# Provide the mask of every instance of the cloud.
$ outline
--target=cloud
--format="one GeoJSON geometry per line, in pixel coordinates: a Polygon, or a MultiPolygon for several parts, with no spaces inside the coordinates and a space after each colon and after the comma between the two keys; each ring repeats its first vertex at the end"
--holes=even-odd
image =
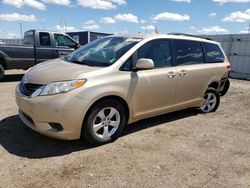
{"type": "Polygon", "coordinates": [[[17,21],[32,22],[36,22],[37,20],[36,16],[32,14],[31,15],[27,15],[15,13],[11,13],[13,14],[0,14],[0,20],[9,21],[17,21]]]}
{"type": "Polygon", "coordinates": [[[211,26],[207,27],[202,27],[202,29],[197,31],[200,33],[207,34],[213,34],[222,33],[226,33],[230,32],[226,29],[219,26],[211,26]]]}
{"type": "Polygon", "coordinates": [[[117,7],[117,5],[121,5],[126,4],[126,1],[124,0],[77,0],[78,4],[83,7],[87,8],[98,9],[103,9],[107,10],[112,9],[116,9],[117,7]]]}
{"type": "Polygon", "coordinates": [[[126,34],[130,33],[126,30],[122,31],[115,31],[114,34],[126,34]]]}
{"type": "Polygon", "coordinates": [[[249,34],[249,28],[245,27],[243,30],[239,31],[240,34],[249,34]]]}
{"type": "Polygon", "coordinates": [[[217,16],[217,13],[213,12],[208,15],[209,17],[213,17],[217,16]]]}
{"type": "Polygon", "coordinates": [[[142,30],[153,31],[155,30],[155,26],[151,25],[146,25],[148,26],[142,26],[141,28],[142,30]]]}
{"type": "Polygon", "coordinates": [[[182,2],[191,3],[191,0],[172,0],[170,1],[178,2],[182,2]]]}
{"type": "Polygon", "coordinates": [[[250,1],[250,0],[212,0],[215,2],[219,3],[221,5],[228,3],[249,3],[250,1]]]}
{"type": "Polygon", "coordinates": [[[125,22],[138,23],[138,17],[130,13],[126,14],[118,14],[114,16],[115,20],[119,21],[120,22],[125,22]]]}
{"type": "Polygon", "coordinates": [[[154,21],[180,21],[178,22],[182,21],[186,21],[190,20],[190,16],[186,14],[180,14],[167,12],[163,12],[163,13],[158,14],[155,16],[153,18],[154,21]]]}
{"type": "Polygon", "coordinates": [[[61,32],[66,32],[64,31],[69,32],[76,31],[78,30],[74,27],[72,26],[68,26],[64,27],[66,26],[56,25],[55,28],[56,29],[61,32]]]}
{"type": "Polygon", "coordinates": [[[100,26],[96,24],[92,24],[94,25],[87,25],[83,26],[83,29],[88,30],[99,30],[100,28],[100,26]]]}
{"type": "Polygon", "coordinates": [[[12,39],[17,38],[18,38],[18,37],[17,33],[10,31],[8,31],[6,35],[6,38],[12,39]]]}
{"type": "Polygon", "coordinates": [[[89,20],[85,22],[84,23],[83,29],[88,30],[99,30],[100,26],[96,24],[97,23],[93,20],[89,20]]]}
{"type": "Polygon", "coordinates": [[[109,17],[102,17],[100,20],[101,23],[108,24],[113,24],[117,22],[113,19],[114,18],[109,17]]]}
{"type": "Polygon", "coordinates": [[[233,12],[228,15],[224,18],[223,19],[224,22],[237,22],[241,23],[246,22],[250,20],[250,9],[249,9],[244,12],[239,11],[233,12]]]}
{"type": "Polygon", "coordinates": [[[95,24],[95,21],[94,20],[89,20],[83,23],[87,25],[91,25],[95,24]]]}
{"type": "Polygon", "coordinates": [[[58,5],[69,6],[71,2],[70,0],[42,0],[42,2],[50,4],[54,4],[58,5]]]}
{"type": "Polygon", "coordinates": [[[247,30],[242,30],[238,32],[241,34],[249,34],[249,31],[247,30]]]}
{"type": "Polygon", "coordinates": [[[111,2],[116,3],[119,5],[125,5],[126,4],[126,0],[110,0],[111,2]]]}
{"type": "Polygon", "coordinates": [[[140,23],[144,24],[147,23],[147,20],[142,19],[141,21],[140,19],[140,23]]]}
{"type": "Polygon", "coordinates": [[[21,7],[26,6],[34,8],[41,10],[46,10],[46,6],[42,3],[38,1],[34,0],[3,0],[2,2],[7,5],[13,6],[19,8],[23,8],[21,7]]]}

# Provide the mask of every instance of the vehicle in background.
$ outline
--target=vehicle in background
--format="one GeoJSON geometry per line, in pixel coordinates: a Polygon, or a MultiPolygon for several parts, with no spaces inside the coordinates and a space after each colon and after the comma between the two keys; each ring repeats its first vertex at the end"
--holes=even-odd
{"type": "Polygon", "coordinates": [[[187,108],[195,107],[200,108],[201,112],[207,113],[216,111],[220,103],[220,95],[222,91],[225,95],[224,89],[226,85],[231,67],[219,43],[214,41],[198,37],[174,34],[164,35],[157,34],[148,36],[138,35],[119,35],[106,37],[93,41],[63,58],[45,62],[31,68],[24,76],[16,91],[16,101],[19,108],[19,115],[23,122],[32,129],[42,134],[61,139],[77,139],[82,136],[93,144],[98,145],[114,141],[121,133],[125,125],[142,119],[187,108]]]}
{"type": "Polygon", "coordinates": [[[68,32],[66,33],[70,36],[82,46],[95,40],[106,36],[113,35],[109,33],[96,32],[88,31],[77,31],[75,32],[68,32]]]}
{"type": "Polygon", "coordinates": [[[41,31],[35,30],[31,30],[24,33],[23,45],[19,45],[1,44],[0,47],[0,81],[4,76],[5,70],[10,69],[23,69],[25,70],[39,63],[47,60],[52,59],[58,58],[69,54],[76,49],[80,47],[78,43],[66,34],[54,32],[41,31]]]}

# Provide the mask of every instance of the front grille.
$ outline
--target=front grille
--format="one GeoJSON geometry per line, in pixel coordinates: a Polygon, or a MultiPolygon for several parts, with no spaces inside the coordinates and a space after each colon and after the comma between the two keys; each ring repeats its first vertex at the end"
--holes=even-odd
{"type": "Polygon", "coordinates": [[[19,87],[20,90],[22,94],[29,97],[38,89],[44,85],[37,84],[25,83],[21,83],[19,87]]]}

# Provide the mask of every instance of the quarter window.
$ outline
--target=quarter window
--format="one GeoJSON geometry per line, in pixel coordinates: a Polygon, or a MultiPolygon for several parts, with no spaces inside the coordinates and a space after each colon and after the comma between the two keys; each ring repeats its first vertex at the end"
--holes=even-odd
{"type": "Polygon", "coordinates": [[[138,50],[137,57],[138,59],[143,58],[145,58],[152,59],[156,68],[169,67],[171,66],[171,62],[172,60],[171,56],[170,43],[168,40],[155,40],[145,44],[138,50]]]}
{"type": "Polygon", "coordinates": [[[206,53],[205,52],[206,56],[206,62],[209,63],[213,63],[224,62],[224,56],[221,50],[218,45],[210,43],[203,43],[206,53]]]}
{"type": "Polygon", "coordinates": [[[127,60],[122,66],[120,70],[125,71],[131,71],[132,70],[133,60],[133,56],[131,56],[131,57],[127,59],[127,60]]]}
{"type": "Polygon", "coordinates": [[[50,36],[49,33],[41,32],[39,34],[40,45],[43,46],[51,46],[50,36]]]}
{"type": "Polygon", "coordinates": [[[203,52],[202,47],[200,42],[183,40],[175,40],[176,55],[177,65],[187,65],[196,64],[200,64],[204,62],[203,52]]]}

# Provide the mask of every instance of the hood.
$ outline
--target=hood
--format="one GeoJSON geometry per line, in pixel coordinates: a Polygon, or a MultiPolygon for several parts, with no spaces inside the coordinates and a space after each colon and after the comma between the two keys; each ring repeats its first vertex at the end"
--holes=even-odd
{"type": "Polygon", "coordinates": [[[47,84],[52,82],[61,81],[72,80],[76,78],[79,74],[92,72],[93,71],[101,69],[101,67],[92,67],[85,65],[81,65],[73,63],[68,62],[61,59],[53,59],[55,60],[50,60],[43,63],[41,63],[31,68],[25,75],[23,79],[23,81],[27,83],[40,84],[47,84]]]}

